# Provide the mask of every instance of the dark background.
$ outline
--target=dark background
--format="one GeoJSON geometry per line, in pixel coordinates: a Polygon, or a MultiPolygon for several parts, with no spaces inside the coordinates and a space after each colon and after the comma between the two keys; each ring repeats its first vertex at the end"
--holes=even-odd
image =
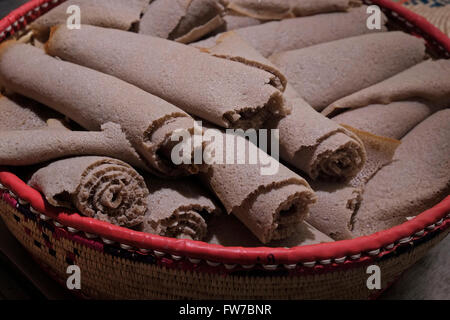
{"type": "MultiPolygon", "coordinates": [[[[21,269],[18,265],[18,261],[25,262],[25,265],[33,266],[33,262],[29,258],[18,242],[5,230],[2,222],[0,221],[0,230],[2,234],[0,246],[0,299],[63,298],[69,297],[53,281],[40,272],[33,272],[33,268],[21,269]],[[41,293],[38,287],[47,292],[41,293]]],[[[405,273],[400,280],[381,296],[381,299],[443,299],[450,300],[450,237],[448,237],[430,251],[425,257],[405,273]]],[[[28,1],[26,0],[0,0],[0,18],[4,17],[11,11],[28,1]]]]}

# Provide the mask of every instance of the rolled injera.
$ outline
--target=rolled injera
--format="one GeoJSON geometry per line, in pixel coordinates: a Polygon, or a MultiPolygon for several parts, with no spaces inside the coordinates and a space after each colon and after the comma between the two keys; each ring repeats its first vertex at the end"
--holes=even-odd
{"type": "Polygon", "coordinates": [[[385,105],[379,104],[370,105],[356,109],[346,111],[332,118],[336,123],[348,125],[357,129],[372,133],[373,134],[394,139],[400,139],[419,123],[432,114],[434,108],[426,104],[415,101],[400,101],[390,103],[385,105]]]}
{"type": "Polygon", "coordinates": [[[164,39],[116,30],[89,26],[84,26],[79,30],[72,30],[62,27],[55,29],[47,45],[47,50],[51,55],[110,74],[135,85],[174,104],[185,111],[223,127],[259,128],[270,118],[283,116],[290,111],[285,109],[281,92],[272,85],[275,76],[262,70],[224,59],[217,58],[199,51],[195,48],[164,39]]]}
{"type": "Polygon", "coordinates": [[[148,4],[149,0],[69,0],[52,9],[47,13],[35,20],[30,26],[36,34],[45,38],[48,34],[51,27],[60,24],[65,24],[70,15],[67,11],[70,6],[77,5],[80,9],[80,20],[82,24],[96,25],[99,26],[124,30],[130,30],[134,24],[139,22],[141,14],[148,4]]]}
{"type": "MultiPolygon", "coordinates": [[[[354,177],[363,166],[365,161],[365,153],[363,144],[358,137],[316,111],[300,98],[291,85],[285,93],[286,100],[291,109],[291,114],[269,126],[279,129],[280,154],[282,159],[307,173],[313,179],[319,178],[346,180],[354,177]]],[[[286,77],[271,63],[234,32],[227,32],[218,37],[216,46],[204,50],[216,56],[236,61],[268,71],[277,77],[278,86],[283,92],[286,87],[286,77]]]]}
{"type": "Polygon", "coordinates": [[[42,103],[64,114],[88,130],[99,131],[102,125],[108,122],[116,123],[121,126],[132,145],[146,162],[148,167],[153,169],[154,173],[162,176],[183,174],[197,172],[198,166],[189,164],[174,166],[170,156],[174,141],[170,139],[175,130],[185,130],[192,134],[194,129],[194,120],[185,112],[165,101],[117,78],[74,64],[56,59],[47,55],[41,50],[26,44],[17,44],[13,42],[4,43],[0,51],[0,81],[10,90],[24,95],[42,103]]]}
{"type": "MultiPolygon", "coordinates": [[[[296,18],[270,22],[259,25],[234,30],[239,35],[264,56],[267,57],[274,53],[303,48],[322,43],[369,33],[384,31],[386,30],[385,25],[387,18],[382,14],[382,26],[380,30],[377,29],[371,30],[367,27],[367,19],[366,6],[351,9],[347,12],[342,12],[322,14],[306,17],[296,18]]],[[[191,45],[201,48],[208,48],[215,45],[215,39],[212,37],[205,40],[194,43],[191,45]]]]}
{"type": "Polygon", "coordinates": [[[68,157],[92,155],[90,156],[106,156],[121,160],[141,169],[146,169],[145,163],[140,157],[127,139],[120,126],[114,123],[107,123],[102,126],[102,132],[86,131],[56,130],[42,129],[16,130],[0,131],[0,165],[23,166],[37,164],[52,160],[68,157]]]}
{"type": "Polygon", "coordinates": [[[278,20],[296,17],[297,16],[313,15],[319,13],[337,11],[344,11],[348,9],[352,3],[356,2],[361,3],[360,1],[348,0],[289,0],[285,1],[275,0],[223,0],[226,4],[227,9],[237,12],[237,13],[262,20],[278,20]]]}
{"type": "Polygon", "coordinates": [[[0,95],[0,131],[7,130],[23,130],[44,128],[47,127],[47,119],[60,117],[62,116],[43,106],[36,102],[19,95],[6,96],[0,95]]]}
{"type": "Polygon", "coordinates": [[[211,216],[220,213],[221,209],[211,200],[211,196],[193,179],[165,180],[147,177],[146,180],[149,191],[149,195],[147,199],[148,209],[141,228],[142,231],[163,236],[196,240],[203,240],[207,233],[207,222],[211,216]]]}
{"type": "Polygon", "coordinates": [[[322,112],[326,115],[333,115],[345,109],[352,109],[366,106],[372,104],[388,104],[395,101],[418,100],[427,104],[439,107],[448,107],[450,103],[450,60],[427,60],[410,68],[383,81],[347,96],[334,102],[322,112]]]}
{"type": "Polygon", "coordinates": [[[263,244],[235,217],[231,215],[219,215],[212,217],[208,224],[208,235],[205,241],[212,244],[218,244],[223,246],[244,247],[291,247],[329,242],[334,241],[332,239],[309,224],[305,222],[298,224],[293,234],[289,237],[283,240],[276,240],[269,243],[263,244]]]}
{"type": "Polygon", "coordinates": [[[218,0],[174,0],[170,1],[164,0],[154,0],[149,5],[140,22],[139,29],[139,33],[176,41],[184,43],[188,43],[199,39],[223,25],[224,21],[221,16],[224,9],[218,0]]]}
{"type": "Polygon", "coordinates": [[[396,153],[392,163],[384,167],[366,184],[364,196],[354,221],[353,230],[354,236],[368,235],[406,222],[408,217],[414,216],[431,207],[448,195],[450,188],[450,109],[445,109],[434,114],[421,123],[406,135],[396,153]]]}
{"type": "Polygon", "coordinates": [[[29,185],[42,192],[49,203],[57,207],[76,208],[81,214],[104,221],[121,226],[130,227],[135,226],[142,222],[147,208],[146,199],[149,193],[144,180],[132,167],[122,161],[105,157],[88,156],[64,159],[54,162],[36,171],[29,181],[29,185]]]}
{"type": "Polygon", "coordinates": [[[224,159],[220,164],[216,162],[210,165],[209,172],[202,174],[203,179],[224,206],[228,214],[232,213],[263,243],[287,238],[294,232],[297,226],[307,215],[309,205],[315,201],[315,195],[309,185],[304,179],[287,168],[243,137],[238,135],[228,133],[223,135],[222,143],[218,142],[213,147],[214,152],[225,144],[235,145],[234,149],[230,149],[230,153],[222,152],[224,159]],[[264,172],[263,168],[271,168],[273,172],[264,172]],[[250,161],[252,156],[257,156],[254,162],[250,161]]]}
{"type": "Polygon", "coordinates": [[[302,49],[279,53],[271,56],[270,60],[280,68],[296,91],[314,108],[320,111],[333,102],[347,95],[377,83],[402,71],[421,61],[425,55],[425,48],[423,40],[402,32],[385,32],[364,35],[325,43],[302,49]]]}
{"type": "Polygon", "coordinates": [[[384,166],[392,162],[394,154],[400,143],[400,141],[384,137],[376,136],[370,133],[358,130],[344,125],[344,127],[358,136],[364,144],[367,156],[367,159],[361,171],[352,179],[346,183],[332,183],[316,182],[312,184],[317,196],[317,201],[310,209],[310,214],[306,220],[312,225],[320,230],[335,240],[352,239],[351,227],[352,221],[360,205],[363,195],[365,184],[372,178],[374,174],[384,166]]]}

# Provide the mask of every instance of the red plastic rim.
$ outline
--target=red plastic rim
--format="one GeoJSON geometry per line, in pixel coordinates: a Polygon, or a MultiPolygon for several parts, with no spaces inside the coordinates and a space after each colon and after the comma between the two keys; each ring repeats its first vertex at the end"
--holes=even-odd
{"type": "MultiPolygon", "coordinates": [[[[123,244],[141,249],[157,250],[175,255],[225,263],[249,265],[257,263],[266,264],[295,264],[303,262],[323,261],[358,255],[379,250],[409,239],[427,228],[444,230],[450,227],[450,195],[440,203],[411,220],[393,228],[367,236],[354,239],[327,243],[289,248],[264,248],[225,247],[197,241],[168,238],[127,229],[74,213],[65,212],[50,206],[38,191],[30,187],[15,175],[6,171],[0,171],[0,183],[16,197],[29,203],[33,209],[53,219],[63,225],[69,227],[123,244]]],[[[450,52],[450,39],[443,33],[423,18],[398,4],[388,0],[374,0],[365,2],[378,5],[385,11],[387,10],[396,17],[402,17],[406,22],[421,30],[421,34],[426,34],[429,41],[433,41],[432,45],[439,45],[449,56],[450,52]]],[[[0,42],[9,36],[20,30],[33,20],[64,0],[33,0],[12,12],[0,21],[0,42]]]]}

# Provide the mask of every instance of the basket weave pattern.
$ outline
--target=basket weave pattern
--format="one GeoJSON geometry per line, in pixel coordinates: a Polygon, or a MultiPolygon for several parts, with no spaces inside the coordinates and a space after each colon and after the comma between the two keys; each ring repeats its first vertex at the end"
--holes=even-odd
{"type": "MultiPolygon", "coordinates": [[[[67,278],[66,267],[75,264],[81,268],[82,289],[76,292],[83,297],[98,298],[155,299],[180,298],[203,299],[275,299],[374,298],[381,290],[369,290],[366,285],[367,278],[366,269],[368,265],[377,264],[382,270],[382,289],[387,288],[403,271],[413,264],[450,232],[450,196],[436,206],[403,225],[370,236],[356,239],[290,249],[278,248],[226,248],[194,241],[173,239],[140,233],[74,214],[63,213],[49,206],[38,192],[27,186],[14,175],[0,169],[0,215],[9,229],[42,267],[64,285],[67,278]]],[[[380,5],[390,19],[403,25],[405,29],[426,39],[429,46],[442,57],[450,57],[450,40],[423,19],[396,4],[386,0],[365,1],[380,5]]],[[[20,33],[32,21],[63,0],[33,0],[0,21],[0,41],[20,33]]]]}

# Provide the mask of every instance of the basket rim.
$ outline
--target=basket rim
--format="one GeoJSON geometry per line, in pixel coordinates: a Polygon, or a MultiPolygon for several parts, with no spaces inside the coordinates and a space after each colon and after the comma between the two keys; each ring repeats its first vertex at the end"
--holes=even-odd
{"type": "MultiPolygon", "coordinates": [[[[59,209],[49,205],[38,191],[32,188],[15,175],[5,170],[0,171],[0,189],[6,189],[14,197],[23,202],[28,203],[33,210],[56,221],[64,226],[88,233],[97,235],[102,238],[128,246],[146,250],[156,250],[182,256],[226,263],[235,263],[251,265],[256,263],[275,264],[295,264],[301,262],[327,261],[331,259],[340,259],[350,256],[359,256],[363,253],[375,253],[381,249],[406,242],[417,234],[422,234],[425,229],[434,229],[435,225],[439,225],[444,229],[450,227],[450,195],[434,207],[418,215],[413,219],[395,227],[367,236],[346,240],[288,248],[277,248],[261,247],[257,248],[235,247],[227,247],[198,241],[168,238],[136,231],[59,209]]],[[[66,0],[32,0],[12,12],[0,21],[0,42],[9,35],[13,34],[27,25],[27,15],[31,21],[44,12],[34,14],[36,8],[41,8],[45,11],[66,0]]],[[[450,38],[422,17],[397,3],[387,0],[370,0],[365,3],[378,5],[396,13],[429,35],[450,53],[450,38]]]]}
{"type": "Polygon", "coordinates": [[[51,206],[37,190],[29,186],[14,174],[7,171],[0,171],[0,188],[6,191],[20,203],[26,203],[30,205],[30,210],[56,221],[63,226],[90,234],[97,235],[105,241],[117,242],[123,245],[141,250],[153,250],[174,255],[216,262],[250,265],[255,263],[270,264],[296,264],[300,262],[311,262],[341,259],[346,257],[359,256],[364,253],[377,254],[384,248],[390,249],[393,245],[408,242],[415,236],[423,235],[425,230],[431,230],[438,226],[444,230],[450,227],[450,195],[443,199],[440,203],[402,224],[383,231],[349,240],[342,240],[333,242],[286,248],[258,247],[229,247],[192,240],[170,238],[146,233],[110,224],[110,223],[87,217],[51,206]]]}

